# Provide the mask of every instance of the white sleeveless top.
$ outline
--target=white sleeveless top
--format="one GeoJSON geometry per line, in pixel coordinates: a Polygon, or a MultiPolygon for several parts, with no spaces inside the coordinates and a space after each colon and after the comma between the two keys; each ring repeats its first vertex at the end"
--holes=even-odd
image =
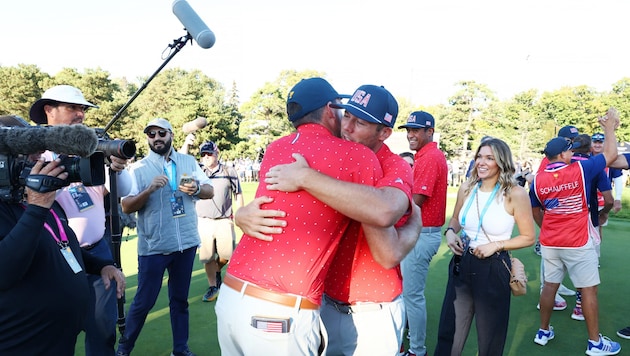
{"type": "Polygon", "coordinates": [[[469,200],[473,198],[465,218],[465,225],[463,229],[470,239],[470,247],[473,248],[491,242],[484,233],[484,229],[493,241],[507,240],[511,238],[515,222],[514,217],[506,212],[504,205],[505,198],[501,192],[497,193],[488,207],[483,217],[483,231],[480,227],[479,222],[479,217],[483,210],[492,192],[483,192],[477,189],[478,200],[478,206],[473,194],[470,194],[465,201],[460,212],[459,221],[461,222],[469,200]],[[479,209],[478,213],[477,205],[479,209]]]}

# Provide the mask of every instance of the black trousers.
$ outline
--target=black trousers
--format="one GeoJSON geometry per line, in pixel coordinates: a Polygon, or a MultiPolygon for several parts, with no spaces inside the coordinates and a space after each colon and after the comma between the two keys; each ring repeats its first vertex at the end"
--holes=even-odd
{"type": "Polygon", "coordinates": [[[461,256],[454,256],[449,264],[448,279],[445,296],[443,301],[438,332],[438,341],[434,355],[461,355],[474,317],[478,338],[478,356],[495,356],[503,354],[508,329],[511,294],[509,283],[510,275],[502,261],[503,259],[510,268],[510,257],[505,251],[485,259],[479,259],[469,253],[465,253],[461,256]]]}

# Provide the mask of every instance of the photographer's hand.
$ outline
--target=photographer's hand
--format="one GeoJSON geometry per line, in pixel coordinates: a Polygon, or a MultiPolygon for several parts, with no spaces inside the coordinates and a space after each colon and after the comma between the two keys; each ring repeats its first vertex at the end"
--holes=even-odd
{"type": "MultiPolygon", "coordinates": [[[[30,175],[45,175],[63,180],[67,179],[68,175],[65,171],[65,167],[59,165],[61,161],[59,158],[45,165],[45,158],[38,158],[36,163],[31,170],[30,175]]],[[[38,206],[49,209],[55,201],[56,191],[53,191],[45,193],[41,193],[27,187],[27,200],[28,204],[38,206]]]]}
{"type": "Polygon", "coordinates": [[[112,154],[109,158],[109,159],[111,163],[110,165],[110,169],[114,171],[119,172],[125,169],[127,164],[127,160],[113,155],[112,154]]]}

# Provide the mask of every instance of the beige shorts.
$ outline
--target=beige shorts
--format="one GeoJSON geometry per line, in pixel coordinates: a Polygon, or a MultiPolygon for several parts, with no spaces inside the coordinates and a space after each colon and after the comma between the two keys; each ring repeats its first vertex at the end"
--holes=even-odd
{"type": "Polygon", "coordinates": [[[217,256],[228,261],[231,257],[235,246],[235,233],[233,221],[230,219],[220,219],[198,218],[198,227],[201,243],[199,250],[199,261],[205,264],[217,256]]]}
{"type": "Polygon", "coordinates": [[[590,238],[588,242],[585,246],[578,248],[556,248],[541,246],[541,250],[544,266],[544,281],[551,283],[562,283],[562,282],[567,271],[573,284],[577,288],[592,287],[600,284],[600,280],[598,264],[599,263],[597,254],[594,244],[590,238]]]}

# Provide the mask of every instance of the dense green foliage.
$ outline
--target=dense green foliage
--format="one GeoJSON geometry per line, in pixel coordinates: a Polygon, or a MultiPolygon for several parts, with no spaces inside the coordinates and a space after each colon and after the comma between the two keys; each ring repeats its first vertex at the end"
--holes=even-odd
{"type": "MultiPolygon", "coordinates": [[[[185,123],[199,117],[207,118],[209,126],[195,133],[197,145],[206,140],[214,140],[222,150],[223,159],[231,159],[243,157],[259,158],[268,143],[294,129],[286,118],[285,103],[288,90],[302,78],[326,74],[312,70],[303,71],[283,70],[275,80],[263,84],[245,103],[239,104],[237,82],[227,91],[220,83],[197,70],[188,71],[177,68],[163,70],[147,85],[148,77],[139,78],[140,84],[112,77],[103,69],[86,69],[81,73],[75,69],[67,68],[54,75],[42,72],[37,66],[21,64],[16,67],[0,67],[0,115],[14,114],[27,118],[30,106],[51,85],[68,84],[80,87],[88,100],[99,105],[99,109],[90,110],[86,116],[86,124],[92,127],[106,127],[122,107],[140,88],[144,88],[107,132],[113,138],[133,139],[138,143],[138,154],[142,155],[147,152],[146,139],[142,133],[143,126],[154,117],[166,117],[175,127],[175,146],[180,147],[186,135],[179,129],[185,123]]],[[[397,98],[400,105],[398,123],[403,122],[411,111],[422,109],[431,112],[436,117],[436,130],[440,135],[440,148],[451,158],[467,159],[481,137],[488,135],[500,137],[509,143],[517,160],[539,157],[545,142],[556,134],[560,127],[570,124],[589,134],[599,131],[595,118],[604,113],[609,106],[618,107],[623,121],[630,116],[630,78],[621,78],[608,92],[598,92],[586,86],[564,87],[552,92],[539,93],[534,89],[519,93],[504,101],[498,100],[492,90],[483,84],[472,81],[459,81],[453,95],[447,99],[447,104],[430,107],[420,106],[404,98],[397,98]]],[[[619,142],[630,140],[630,126],[622,125],[618,132],[619,142]]],[[[198,148],[192,147],[189,153],[196,154],[198,148]]]]}

